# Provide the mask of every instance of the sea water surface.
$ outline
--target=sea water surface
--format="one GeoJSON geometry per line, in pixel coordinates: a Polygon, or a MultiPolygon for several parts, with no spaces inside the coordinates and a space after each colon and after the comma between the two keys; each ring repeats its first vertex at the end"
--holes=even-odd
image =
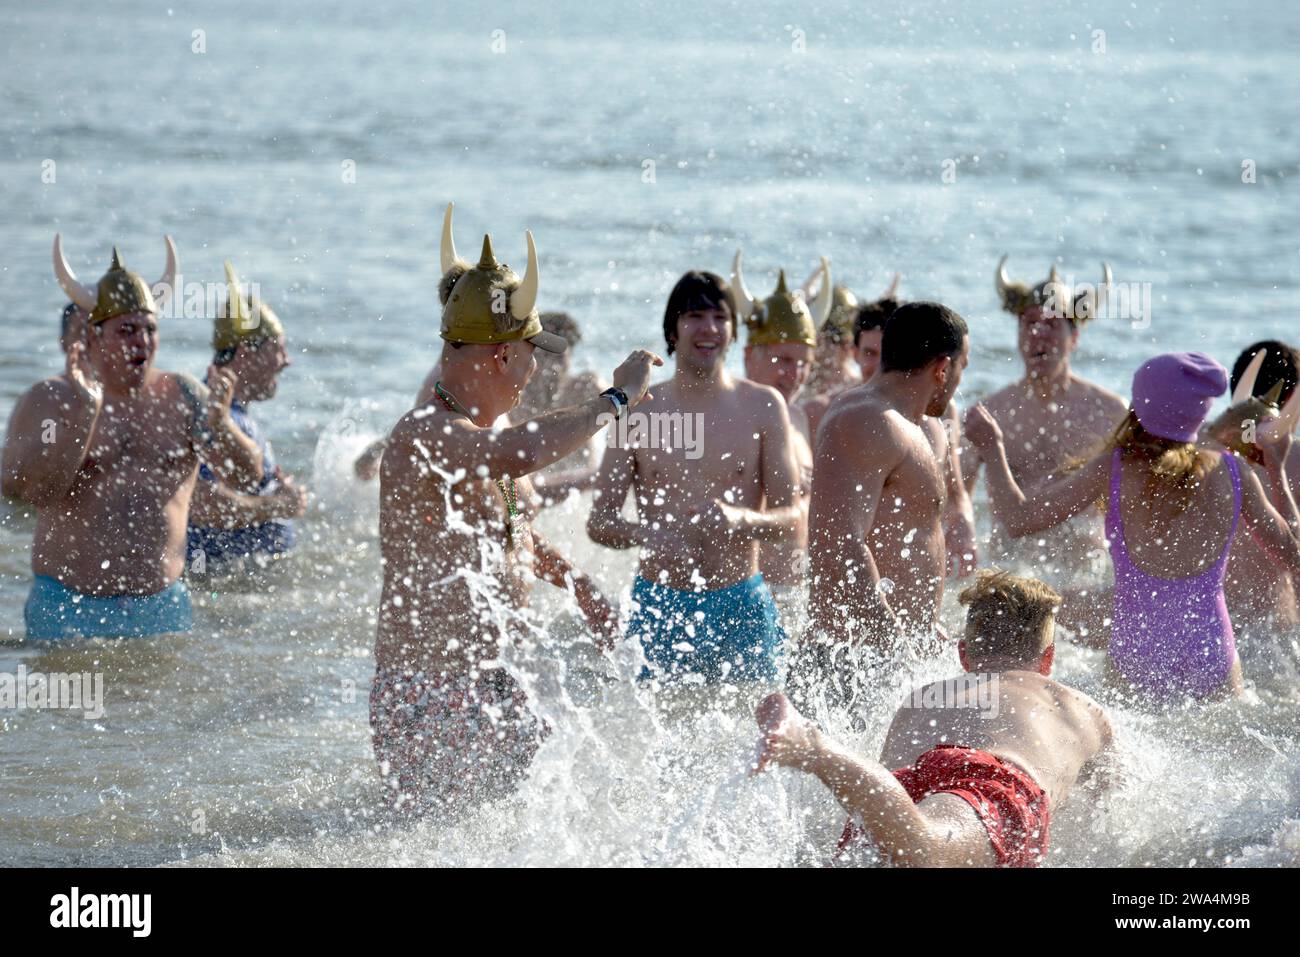
{"type": "MultiPolygon", "coordinates": [[[[283,465],[315,493],[297,555],[256,579],[196,587],[196,630],[187,637],[33,650],[21,644],[33,517],[21,503],[0,502],[0,670],[103,673],[107,708],[96,721],[64,712],[0,711],[0,859],[13,864],[434,864],[793,865],[823,861],[843,817],[817,783],[785,772],[749,780],[755,690],[664,708],[634,684],[635,650],[624,647],[597,682],[586,645],[556,634],[516,653],[513,666],[554,728],[516,800],[474,812],[452,828],[393,826],[381,815],[366,710],[379,582],[376,489],[351,478],[351,458],[404,412],[438,350],[438,236],[443,205],[456,201],[458,245],[468,256],[489,229],[499,257],[522,267],[525,229],[533,230],[542,258],[542,308],[570,310],[585,333],[575,364],[607,375],[632,347],[660,348],[663,301],[677,276],[690,267],[725,272],[743,245],[750,289],[765,295],[781,267],[800,280],[827,254],[836,280],[872,297],[900,270],[904,297],[941,299],[971,321],[973,357],[959,399],[968,404],[1019,374],[1013,322],[998,309],[992,270],[1004,252],[1014,275],[1036,283],[1054,260],[1074,280],[1096,281],[1102,261],[1152,294],[1149,321],[1102,319],[1083,332],[1076,369],[1122,394],[1141,359],[1165,349],[1206,349],[1227,365],[1255,338],[1297,338],[1298,12],[1288,2],[1013,4],[971,10],[941,2],[656,4],[235,3],[8,4],[0,13],[6,65],[0,81],[0,200],[6,239],[0,271],[0,417],[33,382],[60,369],[56,317],[64,300],[49,269],[55,231],[84,280],[103,272],[112,243],[150,279],[162,271],[162,233],[175,236],[186,281],[217,282],[230,257],[283,317],[294,359],[273,402],[257,408],[283,465]]],[[[1121,785],[1100,801],[1062,807],[1053,822],[1054,865],[1300,863],[1300,650],[1293,635],[1244,635],[1248,696],[1167,716],[1114,707],[1123,750],[1121,785]]],[[[594,546],[582,532],[588,502],[578,498],[545,514],[539,525],[612,594],[627,594],[635,557],[594,546]]],[[[884,662],[860,729],[835,729],[875,754],[892,710],[915,682],[952,675],[955,661],[884,662]]],[[[201,374],[210,358],[208,322],[180,315],[164,322],[158,366],[201,374]]],[[[1099,654],[1067,645],[1058,657],[1062,679],[1103,696],[1099,654]]],[[[565,614],[565,602],[539,585],[542,617],[565,614]]]]}

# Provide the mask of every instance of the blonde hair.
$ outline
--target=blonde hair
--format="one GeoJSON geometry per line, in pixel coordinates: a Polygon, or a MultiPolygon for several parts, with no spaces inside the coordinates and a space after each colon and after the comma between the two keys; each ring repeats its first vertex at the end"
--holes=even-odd
{"type": "Polygon", "coordinates": [[[980,572],[975,582],[959,594],[960,603],[967,606],[967,653],[973,659],[1009,657],[1027,662],[1040,655],[1053,642],[1053,631],[1049,626],[1062,600],[1060,595],[1040,580],[1016,576],[1004,571],[993,569],[980,572]]]}
{"type": "Polygon", "coordinates": [[[1171,490],[1175,495],[1176,507],[1175,514],[1180,514],[1190,506],[1193,495],[1217,460],[1214,455],[1198,448],[1195,442],[1183,442],[1162,438],[1151,433],[1142,426],[1134,411],[1130,410],[1117,427],[1108,444],[1110,450],[1119,449],[1124,458],[1146,463],[1148,467],[1146,490],[1148,494],[1171,490]]]}

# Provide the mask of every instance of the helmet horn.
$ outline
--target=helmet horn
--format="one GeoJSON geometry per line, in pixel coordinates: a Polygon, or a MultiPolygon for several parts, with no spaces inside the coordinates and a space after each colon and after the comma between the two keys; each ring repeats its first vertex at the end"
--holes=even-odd
{"type": "Polygon", "coordinates": [[[440,250],[441,271],[444,276],[457,261],[458,257],[454,243],[452,223],[454,204],[449,202],[445,210],[440,250]]]}
{"type": "Polygon", "coordinates": [[[62,250],[60,234],[56,233],[53,249],[53,266],[58,281],[65,294],[83,310],[89,312],[96,307],[98,296],[96,288],[88,286],[80,282],[67,262],[62,250]]]}
{"type": "Polygon", "coordinates": [[[830,314],[833,305],[834,293],[831,280],[829,259],[822,257],[819,271],[821,278],[820,288],[817,296],[809,305],[815,327],[819,328],[824,325],[830,314]]]}
{"type": "Polygon", "coordinates": [[[538,297],[540,272],[536,248],[531,231],[526,231],[526,238],[528,253],[527,270],[519,286],[510,297],[510,309],[514,318],[521,321],[526,319],[533,313],[538,297]]]}
{"type": "Polygon", "coordinates": [[[757,304],[746,287],[743,276],[742,263],[743,254],[742,250],[738,249],[733,260],[732,283],[733,291],[740,307],[741,316],[738,318],[747,318],[756,311],[757,304]]]}
{"type": "Polygon", "coordinates": [[[1232,396],[1233,405],[1249,398],[1253,395],[1259,371],[1267,355],[1267,349],[1260,348],[1255,354],[1245,369],[1232,396]]]}
{"type": "Polygon", "coordinates": [[[173,296],[176,279],[178,272],[178,259],[175,245],[170,235],[165,235],[164,239],[166,250],[166,261],[163,275],[150,287],[159,308],[163,307],[173,296]]]}

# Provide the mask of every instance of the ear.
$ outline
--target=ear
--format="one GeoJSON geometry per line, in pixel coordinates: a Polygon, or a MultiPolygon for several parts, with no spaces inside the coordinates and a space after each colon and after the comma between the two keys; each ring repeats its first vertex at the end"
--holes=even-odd
{"type": "Polygon", "coordinates": [[[950,373],[953,361],[952,357],[944,356],[937,360],[935,364],[934,378],[937,385],[942,386],[946,385],[946,381],[950,373]]]}
{"type": "Polygon", "coordinates": [[[964,638],[959,640],[957,648],[959,660],[964,671],[969,671],[970,669],[968,657],[966,640],[964,638]]]}
{"type": "Polygon", "coordinates": [[[1038,670],[1044,676],[1049,676],[1053,665],[1056,646],[1054,642],[1050,645],[1041,654],[1038,670]]]}
{"type": "Polygon", "coordinates": [[[494,365],[499,371],[503,371],[509,365],[510,357],[510,349],[508,343],[499,343],[492,346],[492,357],[494,365]]]}

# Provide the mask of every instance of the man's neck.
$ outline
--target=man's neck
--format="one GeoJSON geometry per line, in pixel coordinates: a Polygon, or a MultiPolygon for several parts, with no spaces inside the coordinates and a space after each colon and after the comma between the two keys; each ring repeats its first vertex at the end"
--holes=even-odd
{"type": "Polygon", "coordinates": [[[697,395],[706,395],[725,387],[729,381],[729,374],[721,363],[709,368],[698,368],[684,367],[680,362],[675,366],[673,382],[679,392],[697,395]]]}
{"type": "Polygon", "coordinates": [[[1065,395],[1070,389],[1072,377],[1070,366],[1068,360],[1060,363],[1056,368],[1046,375],[1027,375],[1023,381],[1028,395],[1044,402],[1056,401],[1065,395]]]}
{"type": "Polygon", "coordinates": [[[491,393],[473,370],[465,370],[458,368],[448,368],[444,367],[440,382],[442,387],[469,416],[476,425],[482,428],[490,427],[507,409],[492,401],[491,393]]]}
{"type": "Polygon", "coordinates": [[[920,375],[897,371],[899,372],[878,373],[867,387],[884,397],[892,407],[910,421],[919,425],[933,397],[933,387],[924,381],[920,375]]]}

